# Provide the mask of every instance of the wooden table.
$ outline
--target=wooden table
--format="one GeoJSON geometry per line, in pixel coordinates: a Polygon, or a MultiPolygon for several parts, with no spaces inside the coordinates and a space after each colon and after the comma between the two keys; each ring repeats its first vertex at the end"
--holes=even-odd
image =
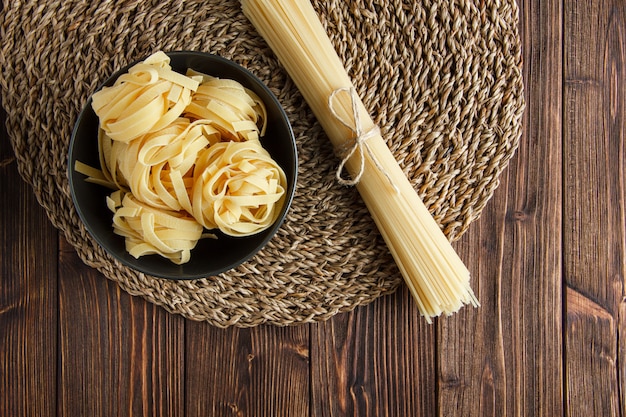
{"type": "Polygon", "coordinates": [[[223,330],[166,313],[163,309],[131,296],[84,264],[49,222],[30,189],[20,179],[6,133],[2,132],[0,167],[2,237],[0,303],[0,416],[109,416],[120,415],[193,416],[557,416],[626,416],[626,204],[625,200],[626,72],[626,4],[625,0],[585,1],[525,0],[520,3],[520,33],[522,38],[527,105],[520,148],[502,177],[500,186],[481,217],[455,246],[473,274],[473,286],[483,306],[478,309],[467,308],[430,326],[421,319],[405,288],[349,313],[341,314],[324,323],[285,328],[269,327],[223,330]]]}

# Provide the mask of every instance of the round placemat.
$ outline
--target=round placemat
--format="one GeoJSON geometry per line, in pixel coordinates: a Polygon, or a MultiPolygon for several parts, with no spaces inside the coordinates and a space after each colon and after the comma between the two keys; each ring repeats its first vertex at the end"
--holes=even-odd
{"type": "MultiPolygon", "coordinates": [[[[329,142],[305,102],[273,54],[241,12],[239,2],[226,0],[179,1],[43,1],[6,3],[0,21],[2,48],[0,52],[2,101],[7,114],[7,129],[18,163],[20,174],[32,187],[41,205],[87,265],[94,267],[125,290],[193,320],[203,320],[220,327],[235,326],[248,327],[265,323],[289,325],[323,320],[397,290],[403,279],[356,190],[336,183],[334,175],[339,163],[329,142]],[[78,113],[98,85],[116,70],[157,50],[196,50],[220,55],[243,65],[268,84],[286,110],[295,132],[300,160],[297,188],[291,211],[279,232],[259,254],[241,266],[221,275],[193,281],[171,281],[147,276],[116,263],[90,238],[73,207],[66,176],[69,139],[78,113]]],[[[445,0],[317,0],[312,2],[359,92],[395,157],[450,240],[457,239],[480,214],[497,185],[499,176],[516,150],[521,131],[521,115],[524,108],[516,0],[450,2],[445,0]]]]}

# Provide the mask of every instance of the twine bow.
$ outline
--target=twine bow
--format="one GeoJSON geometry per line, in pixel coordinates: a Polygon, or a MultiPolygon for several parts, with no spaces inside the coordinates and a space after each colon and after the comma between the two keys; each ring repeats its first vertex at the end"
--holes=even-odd
{"type": "Polygon", "coordinates": [[[341,156],[343,157],[336,172],[336,178],[340,184],[345,185],[354,186],[359,183],[365,168],[365,160],[364,147],[372,160],[379,171],[383,173],[396,193],[400,192],[390,176],[380,164],[367,143],[370,138],[380,135],[380,129],[376,126],[364,132],[361,123],[359,110],[357,105],[358,101],[358,97],[354,87],[343,87],[334,90],[329,96],[328,101],[328,107],[334,117],[354,133],[355,137],[354,142],[350,147],[346,146],[344,151],[341,156]],[[345,120],[335,109],[335,101],[336,95],[342,92],[349,92],[351,101],[353,124],[345,120]],[[358,150],[360,164],[357,172],[351,180],[346,179],[341,176],[347,162],[358,150]]]}

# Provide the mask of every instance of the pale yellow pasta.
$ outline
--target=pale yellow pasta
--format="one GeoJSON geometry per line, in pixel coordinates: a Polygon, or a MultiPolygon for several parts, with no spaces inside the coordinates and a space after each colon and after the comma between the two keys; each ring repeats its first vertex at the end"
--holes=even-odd
{"type": "MultiPolygon", "coordinates": [[[[358,95],[350,77],[327,34],[311,2],[307,0],[241,0],[243,11],[280,60],[316,116],[335,148],[353,150],[342,157],[341,167],[345,165],[391,252],[423,316],[430,322],[432,318],[444,314],[451,314],[466,304],[477,306],[478,302],[470,285],[470,273],[420,198],[395,158],[358,95]]],[[[376,91],[369,91],[368,95],[375,95],[376,91]]]]}
{"type": "Polygon", "coordinates": [[[119,189],[103,175],[102,171],[85,164],[80,161],[75,161],[74,167],[75,171],[87,176],[86,181],[92,183],[100,185],[108,188],[115,189],[119,189]]]}
{"type": "Polygon", "coordinates": [[[187,191],[191,188],[191,176],[193,167],[200,151],[210,144],[209,138],[214,132],[210,126],[201,121],[190,123],[188,119],[180,118],[176,123],[161,131],[146,135],[129,143],[125,155],[125,163],[132,167],[130,172],[125,173],[129,186],[130,191],[141,201],[154,207],[169,210],[191,209],[187,191]]]}
{"type": "MultiPolygon", "coordinates": [[[[220,142],[221,134],[208,121],[198,120],[193,122],[185,118],[178,118],[173,123],[158,131],[149,133],[129,142],[114,141],[101,130],[99,141],[101,166],[106,179],[115,184],[117,188],[126,190],[130,189],[134,192],[146,185],[141,182],[141,172],[146,176],[150,173],[151,167],[168,164],[168,171],[178,170],[185,174],[194,164],[198,151],[210,144],[220,142]]],[[[170,204],[169,208],[177,209],[170,204]]],[[[149,199],[143,201],[149,203],[149,199]]]]}
{"type": "Polygon", "coordinates": [[[169,64],[170,60],[166,54],[159,52],[130,68],[128,73],[121,75],[112,87],[105,87],[93,95],[92,102],[92,107],[99,118],[101,128],[112,139],[117,141],[128,142],[146,133],[164,128],[180,116],[187,105],[191,103],[191,93],[196,90],[199,84],[200,77],[187,77],[172,70],[169,64]]]}
{"type": "Polygon", "coordinates": [[[113,213],[113,227],[115,233],[125,238],[126,251],[136,258],[150,254],[159,254],[177,264],[189,262],[191,249],[195,247],[203,232],[203,227],[185,212],[168,211],[156,209],[140,202],[130,193],[124,193],[119,190],[112,193],[107,199],[107,205],[113,213]]]}
{"type": "Polygon", "coordinates": [[[93,95],[92,106],[100,121],[98,143],[101,171],[77,161],[75,169],[87,176],[89,181],[115,189],[106,202],[113,215],[113,228],[115,233],[125,238],[126,250],[136,258],[150,254],[158,254],[178,264],[187,263],[199,239],[215,236],[204,229],[218,229],[227,235],[247,236],[264,230],[276,221],[285,199],[286,179],[284,172],[263,148],[258,140],[265,132],[267,113],[265,106],[258,96],[234,80],[221,79],[189,70],[185,76],[172,70],[168,56],[161,52],[157,52],[121,75],[112,87],[105,88],[93,95]]]}
{"type": "Polygon", "coordinates": [[[265,105],[255,93],[233,80],[216,78],[211,76],[193,71],[188,71],[188,74],[202,78],[201,84],[193,94],[191,102],[185,109],[185,113],[188,117],[211,120],[216,128],[223,134],[225,140],[236,141],[257,139],[264,135],[267,118],[265,105]],[[259,123],[263,124],[259,130],[259,123]]]}
{"type": "Polygon", "coordinates": [[[193,217],[207,229],[217,228],[227,235],[236,236],[245,236],[264,230],[274,223],[280,212],[285,196],[286,178],[283,171],[255,139],[250,141],[218,143],[203,151],[196,163],[192,196],[193,217]]]}
{"type": "Polygon", "coordinates": [[[265,230],[276,221],[285,199],[286,179],[284,172],[261,145],[258,138],[264,134],[267,117],[265,106],[258,96],[235,81],[190,71],[185,75],[172,71],[167,55],[159,51],[120,76],[113,87],[104,88],[93,96],[92,106],[100,120],[98,143],[101,171],[77,162],[75,169],[88,176],[88,180],[117,190],[107,198],[107,206],[113,213],[113,232],[124,237],[127,251],[136,258],[150,254],[159,254],[178,264],[189,262],[191,250],[200,238],[215,237],[204,229],[219,229],[226,235],[245,236],[265,230]]]}

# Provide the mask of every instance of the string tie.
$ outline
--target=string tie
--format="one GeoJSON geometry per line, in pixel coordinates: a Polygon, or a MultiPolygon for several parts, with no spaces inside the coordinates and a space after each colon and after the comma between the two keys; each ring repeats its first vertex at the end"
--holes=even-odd
{"type": "Polygon", "coordinates": [[[365,153],[366,151],[379,171],[384,174],[394,191],[398,193],[399,191],[389,174],[384,170],[367,143],[370,138],[381,135],[380,129],[376,126],[364,132],[360,119],[360,113],[358,107],[358,96],[354,87],[342,87],[335,90],[329,95],[328,102],[329,109],[334,117],[350,130],[352,131],[355,137],[351,146],[346,146],[341,155],[342,159],[336,172],[336,178],[340,184],[344,185],[353,186],[357,185],[361,179],[365,168],[365,153]],[[343,92],[348,92],[350,95],[352,110],[352,121],[348,121],[335,110],[336,96],[343,92]],[[359,169],[351,180],[343,178],[342,173],[347,162],[358,151],[359,159],[359,169]]]}

